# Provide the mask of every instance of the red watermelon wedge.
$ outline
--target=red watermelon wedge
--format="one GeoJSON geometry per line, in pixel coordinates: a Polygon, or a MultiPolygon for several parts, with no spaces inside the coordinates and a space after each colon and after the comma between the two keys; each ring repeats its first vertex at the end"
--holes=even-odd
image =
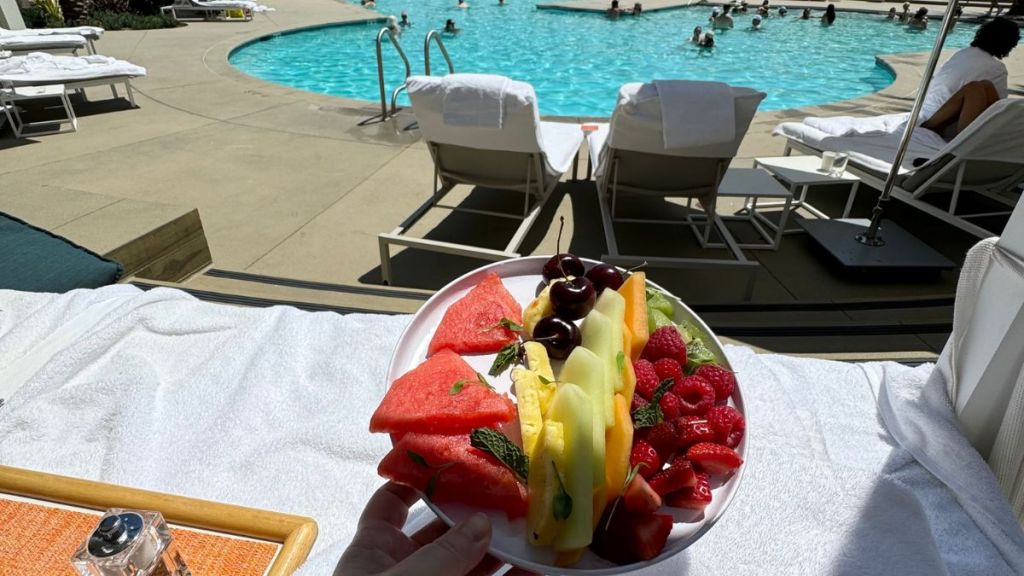
{"type": "Polygon", "coordinates": [[[378,465],[378,474],[395,482],[411,486],[426,494],[431,484],[428,496],[435,502],[456,502],[475,507],[503,510],[510,518],[523,517],[527,511],[527,492],[511,470],[489,455],[471,446],[468,435],[443,435],[410,433],[404,436],[378,465]]]}
{"type": "Polygon", "coordinates": [[[492,272],[468,293],[448,308],[429,345],[428,355],[432,355],[439,351],[447,348],[461,354],[479,354],[496,352],[516,338],[515,333],[498,325],[503,317],[517,324],[522,324],[522,311],[520,306],[504,286],[499,277],[492,272]]]}
{"type": "Polygon", "coordinates": [[[418,432],[443,434],[468,433],[476,427],[491,426],[514,419],[516,412],[515,407],[507,396],[499,394],[481,383],[475,370],[458,355],[450,350],[442,350],[402,376],[391,385],[370,421],[370,431],[397,433],[418,432]]]}

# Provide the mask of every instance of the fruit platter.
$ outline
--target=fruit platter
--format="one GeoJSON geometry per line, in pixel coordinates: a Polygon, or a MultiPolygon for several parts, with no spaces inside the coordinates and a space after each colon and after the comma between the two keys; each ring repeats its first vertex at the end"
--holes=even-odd
{"type": "Polygon", "coordinates": [[[417,313],[397,343],[386,377],[389,388],[370,421],[370,432],[390,434],[393,447],[377,466],[381,477],[419,489],[430,508],[451,526],[477,512],[486,512],[493,524],[491,554],[511,564],[547,574],[619,574],[659,563],[695,543],[724,513],[741,482],[746,456],[746,414],[736,379],[716,337],[686,305],[648,279],[642,270],[627,271],[567,254],[502,261],[473,270],[437,292],[417,313]]]}

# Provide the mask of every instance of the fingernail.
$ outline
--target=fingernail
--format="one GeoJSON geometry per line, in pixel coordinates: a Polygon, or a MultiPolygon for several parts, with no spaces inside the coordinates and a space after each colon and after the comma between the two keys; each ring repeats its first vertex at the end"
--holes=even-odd
{"type": "Polygon", "coordinates": [[[468,535],[474,539],[478,540],[486,537],[490,528],[490,522],[486,515],[478,512],[469,518],[465,525],[465,529],[468,535]]]}

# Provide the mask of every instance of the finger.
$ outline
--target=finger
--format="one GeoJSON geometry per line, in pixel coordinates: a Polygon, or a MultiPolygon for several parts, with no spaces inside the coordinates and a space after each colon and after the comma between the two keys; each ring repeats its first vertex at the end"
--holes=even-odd
{"type": "Polygon", "coordinates": [[[491,576],[499,569],[505,565],[503,561],[497,559],[487,554],[468,574],[467,576],[491,576]]]}
{"type": "Polygon", "coordinates": [[[448,525],[442,519],[437,518],[413,534],[410,538],[421,547],[432,542],[441,536],[449,530],[448,525]]]}
{"type": "Polygon", "coordinates": [[[486,553],[491,534],[491,526],[487,517],[481,513],[477,513],[454,527],[442,536],[424,546],[404,560],[391,572],[391,576],[419,576],[425,574],[443,574],[447,576],[464,576],[477,565],[486,553]]]}
{"type": "Polygon", "coordinates": [[[388,482],[376,491],[367,503],[359,521],[359,528],[369,523],[381,521],[400,529],[403,527],[408,514],[408,508],[420,498],[415,489],[392,482],[388,482]]]}

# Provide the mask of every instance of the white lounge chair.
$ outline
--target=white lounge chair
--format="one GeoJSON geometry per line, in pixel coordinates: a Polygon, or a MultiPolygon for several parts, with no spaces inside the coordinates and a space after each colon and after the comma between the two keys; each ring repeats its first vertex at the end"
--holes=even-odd
{"type": "Polygon", "coordinates": [[[758,262],[747,259],[716,212],[716,198],[718,189],[759,105],[766,94],[749,88],[723,86],[717,83],[672,81],[688,90],[699,91],[708,88],[724,91],[732,101],[731,117],[734,123],[727,132],[731,138],[714,143],[667,148],[662,112],[663,106],[684,110],[693,115],[705,113],[700,109],[688,109],[693,103],[684,101],[662,101],[655,83],[631,83],[621,87],[610,125],[602,125],[588,135],[591,165],[594,171],[608,252],[601,260],[625,265],[644,263],[668,267],[702,267],[707,266],[756,267],[758,262]],[[728,249],[733,259],[655,257],[623,254],[619,250],[614,227],[615,221],[654,224],[684,224],[690,227],[703,247],[728,249]],[[668,198],[687,198],[689,208],[693,199],[699,199],[704,214],[695,215],[690,211],[684,220],[663,219],[619,218],[617,211],[621,194],[668,198]],[[717,244],[711,240],[711,229],[716,228],[723,241],[717,244]]]}
{"type": "Polygon", "coordinates": [[[199,17],[206,19],[217,17],[228,20],[252,21],[254,13],[266,8],[254,2],[242,0],[213,0],[209,1],[193,0],[174,0],[173,4],[161,8],[161,13],[168,14],[177,19],[192,17],[199,17]],[[240,11],[241,17],[234,17],[230,14],[240,11]]]}
{"type": "Polygon", "coordinates": [[[102,36],[105,30],[101,27],[89,26],[79,26],[75,27],[18,29],[16,30],[0,28],[0,37],[11,36],[40,36],[63,35],[76,35],[84,37],[87,41],[90,53],[95,54],[95,46],[94,42],[102,36]]]}
{"type": "Polygon", "coordinates": [[[385,282],[391,282],[390,245],[396,245],[490,260],[499,260],[517,257],[520,245],[561,176],[572,166],[583,139],[580,125],[540,121],[535,91],[531,85],[499,76],[472,74],[452,74],[443,77],[413,76],[406,80],[412,109],[436,167],[432,196],[392,232],[379,234],[382,276],[385,282]],[[407,230],[433,207],[522,220],[505,249],[499,250],[406,236],[407,230]],[[523,194],[523,209],[520,214],[475,210],[439,204],[443,197],[459,183],[491,189],[514,191],[523,194]]]}
{"type": "MultiPolygon", "coordinates": [[[[893,197],[981,238],[988,237],[1000,231],[986,229],[970,220],[1009,214],[1020,198],[1018,187],[1024,180],[1024,99],[1005,99],[994,104],[973,122],[966,130],[947,143],[934,133],[925,129],[916,129],[893,191],[893,197]],[[1008,209],[973,213],[961,213],[958,206],[962,192],[973,192],[1005,205],[1008,209]],[[930,201],[940,191],[950,192],[949,201],[943,206],[930,201]],[[926,163],[917,167],[912,166],[916,159],[927,159],[926,163]]],[[[850,152],[848,169],[872,187],[881,188],[885,181],[901,137],[902,129],[883,133],[836,135],[801,122],[787,122],[776,127],[774,134],[787,138],[785,155],[795,150],[820,156],[823,151],[850,152]]]]}
{"type": "Polygon", "coordinates": [[[22,56],[14,56],[0,60],[0,87],[39,86],[61,84],[68,91],[82,91],[85,87],[110,85],[113,96],[118,97],[116,84],[124,84],[131,107],[136,107],[130,79],[146,75],[146,69],[129,62],[99,55],[77,56],[58,56],[37,52],[22,56]]]}
{"type": "Polygon", "coordinates": [[[56,34],[52,35],[28,35],[24,36],[10,35],[0,35],[0,50],[10,51],[15,54],[42,51],[54,53],[59,52],[69,52],[76,55],[78,50],[88,47],[88,41],[84,36],[68,34],[56,34]]]}

